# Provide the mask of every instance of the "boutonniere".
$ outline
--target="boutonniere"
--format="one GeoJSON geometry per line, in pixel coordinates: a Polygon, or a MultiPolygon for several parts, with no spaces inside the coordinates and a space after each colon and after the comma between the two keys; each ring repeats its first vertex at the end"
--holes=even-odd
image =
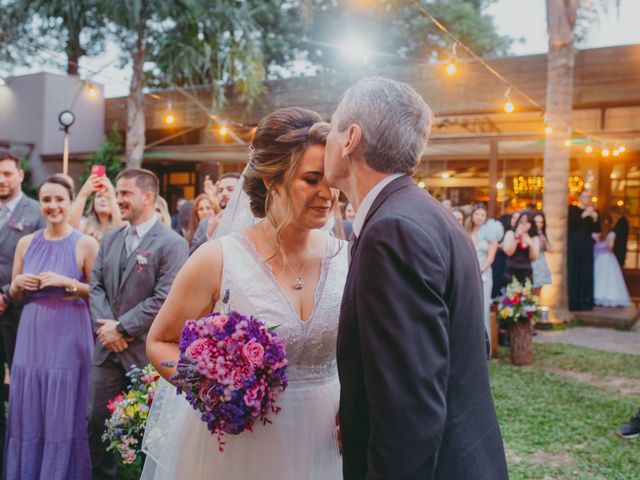
{"type": "Polygon", "coordinates": [[[21,232],[25,230],[29,225],[27,221],[23,219],[19,220],[15,219],[11,219],[9,223],[9,226],[13,229],[19,232],[21,232]]]}
{"type": "Polygon", "coordinates": [[[144,266],[148,264],[150,256],[151,256],[151,251],[147,250],[148,251],[143,251],[139,249],[138,249],[134,252],[136,253],[137,271],[141,272],[144,266]]]}

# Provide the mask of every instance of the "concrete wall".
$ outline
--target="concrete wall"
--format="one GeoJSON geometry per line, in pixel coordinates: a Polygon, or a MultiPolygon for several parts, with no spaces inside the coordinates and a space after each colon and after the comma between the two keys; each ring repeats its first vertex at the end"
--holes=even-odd
{"type": "Polygon", "coordinates": [[[58,122],[58,114],[64,110],[71,110],[77,119],[70,129],[70,175],[77,176],[84,167],[82,161],[78,161],[78,156],[84,158],[99,147],[104,139],[104,117],[105,109],[102,85],[93,84],[98,92],[96,97],[90,99],[80,77],[59,75],[47,73],[39,73],[17,77],[10,77],[5,86],[0,87],[0,141],[21,153],[25,150],[24,144],[32,144],[33,148],[28,159],[32,174],[32,183],[37,184],[53,173],[61,171],[62,167],[63,133],[58,122]]]}

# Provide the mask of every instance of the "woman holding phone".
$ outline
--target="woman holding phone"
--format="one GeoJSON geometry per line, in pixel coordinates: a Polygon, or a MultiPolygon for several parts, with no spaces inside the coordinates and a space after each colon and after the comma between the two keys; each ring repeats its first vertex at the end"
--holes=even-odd
{"type": "Polygon", "coordinates": [[[105,232],[110,228],[119,227],[123,225],[116,200],[114,188],[106,174],[104,165],[93,165],[90,176],[80,190],[77,197],[72,206],[69,219],[70,225],[93,237],[100,243],[105,232]],[[85,217],[83,214],[86,209],[87,202],[93,193],[93,197],[85,217]]]}

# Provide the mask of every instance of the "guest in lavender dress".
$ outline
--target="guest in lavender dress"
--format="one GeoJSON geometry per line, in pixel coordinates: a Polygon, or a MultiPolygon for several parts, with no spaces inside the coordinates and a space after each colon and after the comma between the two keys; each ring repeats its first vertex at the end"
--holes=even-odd
{"type": "Polygon", "coordinates": [[[61,177],[51,177],[39,187],[39,200],[46,227],[22,238],[17,245],[10,296],[26,304],[21,315],[12,370],[4,470],[5,478],[9,480],[45,479],[49,480],[86,479],[91,478],[91,470],[87,429],[87,410],[88,388],[93,342],[87,297],[89,276],[99,247],[95,239],[72,228],[68,222],[72,198],[72,187],[61,177]]]}

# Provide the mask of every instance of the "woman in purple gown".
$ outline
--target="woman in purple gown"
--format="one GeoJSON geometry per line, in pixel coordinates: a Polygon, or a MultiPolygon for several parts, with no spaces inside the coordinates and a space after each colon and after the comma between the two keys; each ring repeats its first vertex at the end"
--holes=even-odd
{"type": "Polygon", "coordinates": [[[93,340],[88,306],[89,276],[99,247],[94,239],[72,228],[67,221],[72,199],[72,187],[61,177],[52,177],[41,185],[38,193],[42,214],[46,221],[46,227],[22,238],[16,248],[10,296],[25,303],[20,320],[14,359],[12,367],[4,471],[7,480],[56,479],[87,479],[91,477],[91,471],[86,419],[87,409],[87,392],[93,346],[93,340]]]}

